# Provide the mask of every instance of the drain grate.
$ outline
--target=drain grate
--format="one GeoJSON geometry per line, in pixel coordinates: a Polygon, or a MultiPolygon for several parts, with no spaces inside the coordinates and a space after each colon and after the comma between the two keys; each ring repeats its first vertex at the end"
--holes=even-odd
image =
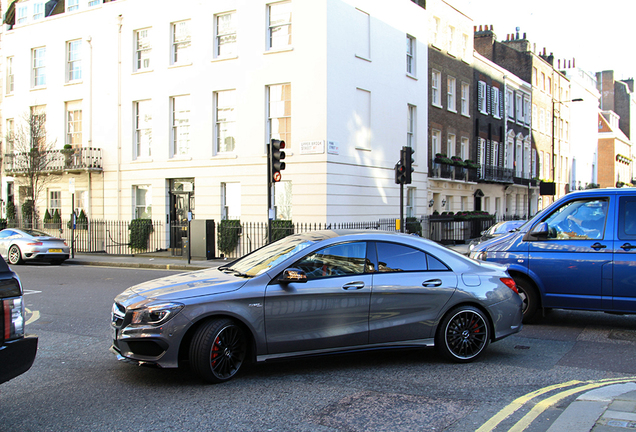
{"type": "Polygon", "coordinates": [[[628,330],[611,330],[607,338],[615,340],[631,341],[636,342],[636,331],[628,330]]]}

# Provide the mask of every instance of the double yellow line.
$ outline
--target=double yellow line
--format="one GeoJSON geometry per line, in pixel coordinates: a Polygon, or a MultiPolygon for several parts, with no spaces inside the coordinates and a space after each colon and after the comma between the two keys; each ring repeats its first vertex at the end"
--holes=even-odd
{"type": "Polygon", "coordinates": [[[559,389],[567,389],[553,395],[536,403],[533,408],[510,429],[509,432],[522,432],[540,415],[549,408],[553,406],[563,399],[577,393],[608,385],[636,381],[636,377],[627,377],[598,380],[592,380],[584,381],[574,380],[546,387],[527,394],[516,399],[481,426],[476,432],[491,432],[502,422],[533,399],[559,389]]]}

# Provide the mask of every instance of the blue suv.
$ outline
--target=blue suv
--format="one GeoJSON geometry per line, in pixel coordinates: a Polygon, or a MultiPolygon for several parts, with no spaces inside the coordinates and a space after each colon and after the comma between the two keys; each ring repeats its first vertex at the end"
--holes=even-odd
{"type": "Polygon", "coordinates": [[[636,188],[620,188],[616,189],[597,189],[570,193],[539,213],[515,232],[484,242],[473,249],[470,254],[472,258],[505,264],[515,281],[524,302],[523,308],[524,322],[531,322],[539,310],[551,308],[593,310],[614,313],[636,313],[636,188]]]}

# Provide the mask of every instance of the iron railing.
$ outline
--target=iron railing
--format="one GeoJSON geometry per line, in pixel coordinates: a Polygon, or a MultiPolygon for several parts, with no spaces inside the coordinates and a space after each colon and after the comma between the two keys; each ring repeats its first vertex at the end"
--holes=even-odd
{"type": "MultiPolygon", "coordinates": [[[[71,149],[52,150],[44,151],[38,156],[37,160],[38,166],[37,171],[48,173],[70,172],[74,171],[91,170],[102,171],[102,150],[97,148],[87,147],[79,147],[71,149]]],[[[6,175],[16,175],[25,174],[35,169],[32,165],[34,158],[27,152],[5,154],[4,161],[4,168],[6,175]]]]}
{"type": "MultiPolygon", "coordinates": [[[[9,221],[5,227],[32,228],[44,231],[51,235],[65,239],[68,245],[74,245],[74,252],[85,253],[104,253],[118,255],[134,255],[168,250],[172,256],[184,257],[188,256],[188,223],[173,223],[167,224],[163,221],[145,221],[140,225],[139,220],[125,221],[88,220],[76,222],[73,228],[68,220],[49,222],[22,220],[24,221],[9,221]]],[[[463,243],[480,236],[481,232],[500,220],[519,219],[526,216],[509,216],[497,218],[490,216],[465,220],[457,220],[451,216],[428,216],[417,218],[409,218],[405,232],[420,233],[424,237],[443,244],[454,244],[463,243]]],[[[268,240],[268,222],[245,222],[237,224],[229,234],[236,239],[226,250],[219,249],[221,231],[229,228],[220,228],[221,223],[216,222],[214,234],[206,240],[214,252],[214,257],[233,259],[243,256],[267,244],[268,240]]],[[[327,229],[366,229],[390,231],[396,231],[396,219],[391,218],[367,222],[319,223],[292,223],[283,227],[277,226],[272,229],[273,240],[292,234],[327,229]]],[[[200,238],[190,238],[192,243],[204,241],[200,238]]]]}

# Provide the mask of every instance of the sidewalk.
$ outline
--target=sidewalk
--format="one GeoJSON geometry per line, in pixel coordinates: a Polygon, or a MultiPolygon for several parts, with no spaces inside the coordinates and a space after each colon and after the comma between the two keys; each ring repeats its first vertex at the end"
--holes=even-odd
{"type": "Polygon", "coordinates": [[[186,257],[172,257],[166,252],[156,252],[158,253],[142,254],[131,256],[125,256],[102,254],[97,253],[93,254],[77,253],[74,258],[69,258],[64,264],[79,265],[86,265],[116,267],[143,268],[158,269],[180,270],[191,271],[217,267],[232,261],[220,259],[211,260],[191,259],[189,265],[186,257]]]}
{"type": "Polygon", "coordinates": [[[583,394],[570,404],[551,426],[547,432],[587,432],[591,431],[598,432],[623,432],[636,429],[636,383],[630,382],[623,384],[613,384],[593,390],[583,394]]]}

